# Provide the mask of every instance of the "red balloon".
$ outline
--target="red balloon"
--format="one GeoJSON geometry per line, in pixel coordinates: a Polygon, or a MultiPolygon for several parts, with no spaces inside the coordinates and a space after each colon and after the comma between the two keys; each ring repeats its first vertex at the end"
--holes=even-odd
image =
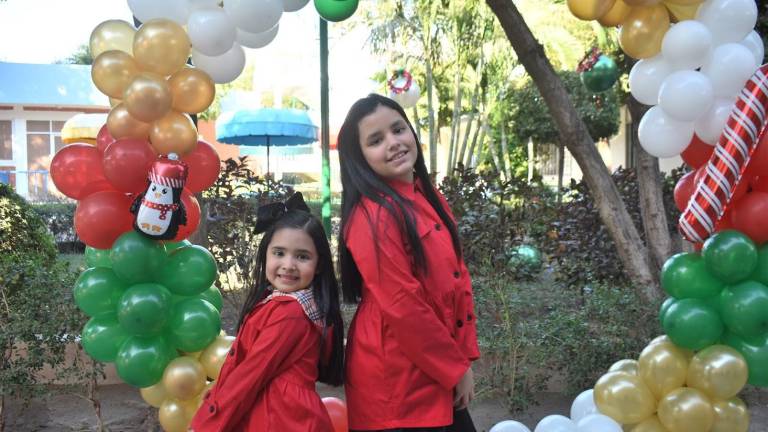
{"type": "Polygon", "coordinates": [[[200,140],[193,151],[189,154],[183,157],[182,161],[188,165],[189,171],[185,186],[190,192],[195,193],[201,192],[209,187],[215,182],[219,175],[220,169],[220,159],[214,147],[210,144],[204,141],[200,140]]]}
{"type": "Polygon", "coordinates": [[[755,145],[757,146],[751,156],[748,165],[747,165],[750,172],[755,176],[768,176],[768,133],[764,132],[755,145]]]}
{"type": "Polygon", "coordinates": [[[753,191],[768,192],[768,176],[763,176],[759,177],[754,177],[751,182],[751,187],[753,191]]]}
{"type": "Polygon", "coordinates": [[[104,174],[116,189],[124,192],[137,193],[143,191],[147,186],[147,174],[157,156],[147,140],[133,138],[125,138],[114,141],[104,152],[103,161],[104,174]]]}
{"type": "Polygon", "coordinates": [[[764,192],[753,191],[748,193],[732,206],[732,223],[734,228],[742,232],[748,236],[754,241],[759,244],[768,240],[768,225],[765,221],[765,215],[768,214],[768,193],[764,192]]]}
{"type": "Polygon", "coordinates": [[[331,419],[334,428],[334,432],[348,432],[348,427],[347,408],[345,403],[343,400],[333,397],[326,397],[321,399],[331,419]]]}
{"type": "Polygon", "coordinates": [[[117,191],[101,191],[90,195],[78,203],[74,218],[75,232],[86,245],[99,249],[110,249],[114,241],[122,234],[132,229],[133,215],[129,212],[132,201],[130,196],[117,191]]]}
{"type": "Polygon", "coordinates": [[[58,190],[68,197],[79,200],[86,196],[90,184],[106,181],[101,162],[101,156],[93,145],[78,143],[65,146],[57,152],[51,163],[50,169],[51,177],[58,190]]]}
{"type": "Polygon", "coordinates": [[[174,242],[178,242],[187,238],[195,232],[200,222],[201,210],[197,200],[187,189],[183,189],[181,197],[181,200],[186,210],[186,217],[187,221],[186,225],[179,225],[177,234],[172,241],[174,242]]]}
{"type": "Polygon", "coordinates": [[[714,150],[714,146],[708,144],[702,141],[695,133],[694,136],[687,148],[681,153],[682,160],[691,167],[695,169],[704,166],[709,160],[714,150]]]}
{"type": "Polygon", "coordinates": [[[694,181],[698,171],[692,171],[687,173],[678,180],[673,193],[675,203],[677,207],[681,212],[685,210],[690,199],[696,188],[694,181]]]}
{"type": "Polygon", "coordinates": [[[103,153],[109,145],[113,143],[115,140],[111,135],[108,130],[106,123],[101,128],[98,133],[96,139],[96,146],[99,151],[103,153]]]}

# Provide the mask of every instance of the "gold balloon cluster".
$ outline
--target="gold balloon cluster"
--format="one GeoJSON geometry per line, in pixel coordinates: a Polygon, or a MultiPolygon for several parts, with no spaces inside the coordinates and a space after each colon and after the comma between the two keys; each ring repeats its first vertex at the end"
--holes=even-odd
{"type": "Polygon", "coordinates": [[[235,338],[222,334],[203,350],[195,353],[188,353],[171,361],[166,367],[163,375],[163,379],[154,385],[140,390],[141,396],[149,405],[159,409],[159,421],[165,432],[186,432],[193,417],[202,403],[206,393],[213,385],[217,377],[235,338]]]}
{"type": "Polygon", "coordinates": [[[605,27],[620,26],[619,37],[619,42],[622,49],[628,56],[638,59],[653,57],[660,52],[663,38],[670,27],[670,23],[694,18],[696,11],[703,0],[567,0],[568,7],[573,15],[580,19],[589,21],[596,20],[605,27]]]}
{"type": "Polygon", "coordinates": [[[664,335],[653,341],[642,351],[638,360],[622,360],[616,363],[598,381],[594,389],[595,402],[600,412],[623,424],[626,432],[747,432],[749,425],[749,412],[743,401],[736,396],[747,382],[748,371],[746,362],[739,352],[725,345],[713,345],[695,353],[675,345],[664,335]]]}
{"type": "Polygon", "coordinates": [[[98,89],[109,97],[113,107],[107,119],[108,130],[114,139],[127,138],[148,139],[158,154],[176,153],[182,155],[192,152],[197,144],[198,136],[195,126],[189,115],[202,112],[213,102],[215,89],[212,79],[202,70],[185,66],[191,50],[189,37],[181,25],[166,19],[155,19],[143,24],[137,31],[125,21],[111,20],[99,24],[91,34],[90,47],[94,60],[91,71],[93,81],[98,89]]]}

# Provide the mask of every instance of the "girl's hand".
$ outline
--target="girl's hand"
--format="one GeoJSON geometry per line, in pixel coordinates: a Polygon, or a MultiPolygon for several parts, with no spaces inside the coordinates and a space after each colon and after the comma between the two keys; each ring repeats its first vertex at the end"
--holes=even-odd
{"type": "Polygon", "coordinates": [[[469,367],[455,388],[454,403],[454,407],[457,409],[465,409],[467,407],[474,397],[474,378],[472,368],[469,367]]]}

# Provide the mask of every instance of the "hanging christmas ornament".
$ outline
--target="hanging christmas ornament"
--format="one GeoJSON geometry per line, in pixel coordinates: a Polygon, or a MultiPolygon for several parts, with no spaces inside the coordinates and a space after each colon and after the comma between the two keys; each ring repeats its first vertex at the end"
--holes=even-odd
{"type": "Polygon", "coordinates": [[[399,103],[404,108],[410,108],[416,105],[420,96],[420,88],[409,72],[404,69],[398,69],[387,82],[390,93],[389,92],[389,97],[399,103]]]}
{"type": "Polygon", "coordinates": [[[165,157],[160,157],[152,166],[148,174],[148,186],[145,192],[137,196],[131,207],[131,211],[135,216],[134,229],[148,237],[157,240],[165,240],[172,239],[177,235],[179,225],[187,225],[186,209],[181,199],[182,192],[186,181],[188,170],[186,164],[180,161],[174,152],[165,157]]]}
{"type": "Polygon", "coordinates": [[[358,6],[359,0],[314,0],[315,7],[321,17],[327,21],[338,22],[345,20],[354,14],[358,6]]]}
{"type": "Polygon", "coordinates": [[[617,80],[619,75],[617,66],[613,59],[601,53],[598,48],[594,47],[590,51],[579,64],[577,70],[580,74],[581,81],[589,91],[596,93],[605,91],[612,87],[617,80]]]}

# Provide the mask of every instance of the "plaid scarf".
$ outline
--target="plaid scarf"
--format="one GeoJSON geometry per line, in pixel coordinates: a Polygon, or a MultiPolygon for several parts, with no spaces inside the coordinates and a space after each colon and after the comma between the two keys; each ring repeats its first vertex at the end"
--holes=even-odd
{"type": "Polygon", "coordinates": [[[319,327],[323,327],[324,323],[324,318],[315,301],[313,295],[312,288],[311,286],[305,289],[288,293],[282,292],[272,289],[271,292],[261,303],[265,303],[274,297],[283,296],[289,296],[295,298],[301,306],[309,320],[319,327]]]}

